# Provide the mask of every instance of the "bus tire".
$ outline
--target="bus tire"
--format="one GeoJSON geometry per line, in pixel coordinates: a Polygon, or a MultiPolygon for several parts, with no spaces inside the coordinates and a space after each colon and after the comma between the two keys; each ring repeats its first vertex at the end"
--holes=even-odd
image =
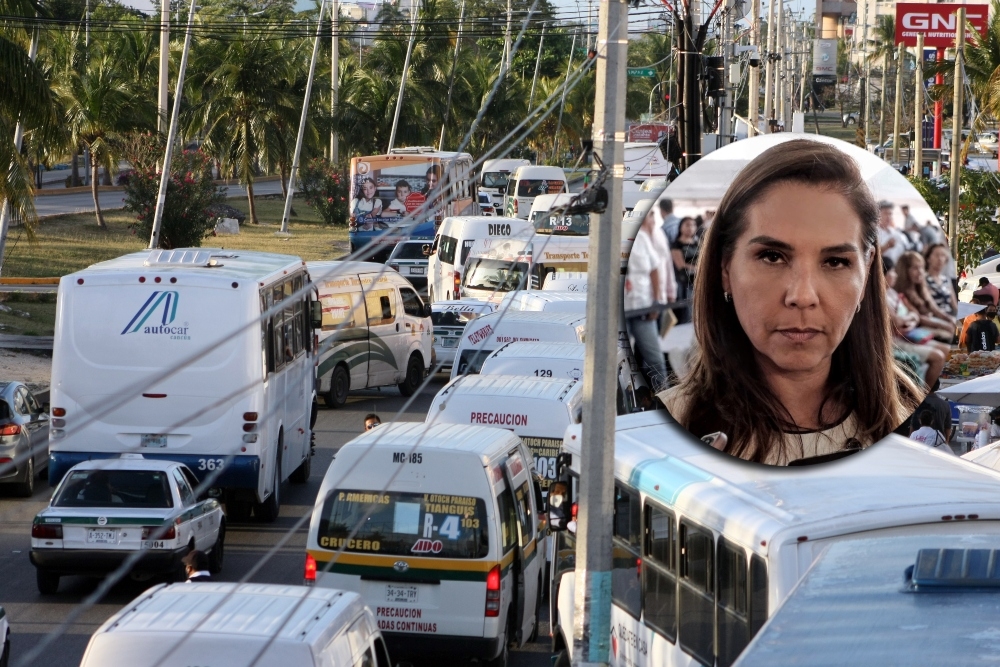
{"type": "Polygon", "coordinates": [[[36,568],[36,582],[39,592],[44,595],[52,595],[57,593],[59,588],[60,578],[59,574],[54,574],[41,568],[36,568]]]}
{"type": "Polygon", "coordinates": [[[216,541],[209,553],[209,572],[212,574],[218,574],[222,571],[224,560],[225,523],[224,519],[220,525],[216,541]]]}
{"type": "Polygon", "coordinates": [[[261,502],[255,504],[254,513],[257,519],[262,522],[269,523],[273,523],[278,517],[280,509],[280,486],[281,482],[280,465],[280,455],[283,445],[283,435],[279,435],[277,452],[273,469],[274,481],[274,485],[272,493],[261,502]]]}
{"type": "Polygon", "coordinates": [[[253,507],[251,501],[230,499],[226,501],[226,516],[228,519],[238,523],[246,523],[250,521],[253,507]]]}
{"type": "Polygon", "coordinates": [[[562,649],[557,655],[553,664],[553,667],[571,667],[571,662],[565,649],[562,649]]]}
{"type": "Polygon", "coordinates": [[[409,397],[416,393],[422,383],[424,377],[425,371],[421,357],[418,353],[413,353],[408,360],[405,378],[402,382],[397,385],[402,396],[409,397]]]}
{"type": "Polygon", "coordinates": [[[335,408],[341,408],[346,404],[348,393],[350,386],[350,377],[346,367],[342,364],[338,364],[333,370],[331,374],[330,389],[326,396],[326,400],[328,407],[335,408]]]}
{"type": "Polygon", "coordinates": [[[311,461],[312,455],[311,451],[308,451],[304,460],[291,474],[289,478],[289,481],[294,484],[306,484],[311,474],[311,461]]]}

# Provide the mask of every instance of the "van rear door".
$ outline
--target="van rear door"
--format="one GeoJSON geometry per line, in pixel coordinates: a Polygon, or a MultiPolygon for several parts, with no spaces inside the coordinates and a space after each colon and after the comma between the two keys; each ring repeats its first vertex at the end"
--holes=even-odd
{"type": "Polygon", "coordinates": [[[522,645],[531,634],[536,621],[536,610],[540,600],[541,581],[539,577],[541,561],[538,557],[537,517],[531,485],[530,470],[520,452],[515,451],[508,458],[504,465],[504,476],[509,489],[513,492],[514,503],[517,514],[518,538],[516,556],[513,567],[515,599],[511,602],[514,606],[513,617],[517,644],[522,645]]]}

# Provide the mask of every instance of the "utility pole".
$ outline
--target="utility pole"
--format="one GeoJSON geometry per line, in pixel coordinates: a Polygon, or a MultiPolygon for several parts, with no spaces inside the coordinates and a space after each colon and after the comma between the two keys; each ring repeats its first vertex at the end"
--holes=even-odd
{"type": "MultiPolygon", "coordinates": [[[[758,117],[759,113],[759,103],[760,69],[758,63],[758,67],[750,67],[748,74],[749,81],[748,100],[748,119],[749,123],[748,136],[752,137],[759,133],[758,117]]],[[[758,59],[760,56],[760,13],[761,9],[760,0],[752,0],[751,5],[750,38],[750,46],[758,46],[758,59]]]]}
{"type": "MultiPolygon", "coordinates": [[[[10,207],[8,199],[4,199],[2,206],[0,206],[0,272],[2,272],[3,265],[5,258],[5,247],[9,229],[10,219],[10,207]]],[[[17,154],[20,154],[23,140],[24,130],[24,124],[19,120],[16,124],[15,128],[13,145],[17,154]]],[[[34,62],[37,56],[39,37],[39,29],[37,25],[34,28],[28,54],[30,62],[34,62]]]]}
{"type": "Polygon", "coordinates": [[[173,148],[176,135],[181,101],[192,32],[196,0],[191,0],[185,37],[175,94],[175,100],[171,116],[162,169],[157,201],[156,205],[149,248],[156,249],[159,245],[163,212],[165,204],[167,185],[170,179],[173,148]]]}
{"type": "Polygon", "coordinates": [[[889,52],[887,49],[883,55],[880,98],[879,125],[879,146],[883,145],[885,140],[885,126],[886,116],[885,112],[886,104],[886,93],[888,77],[889,61],[889,52]]]}
{"type": "Polygon", "coordinates": [[[588,284],[592,287],[586,305],[587,320],[595,326],[585,345],[580,490],[577,537],[573,640],[574,664],[580,667],[608,666],[610,654],[612,572],[613,486],[615,427],[615,364],[621,293],[619,277],[622,192],[624,169],[624,139],[628,34],[628,6],[625,0],[603,0],[599,6],[599,31],[595,46],[597,51],[595,110],[593,125],[594,150],[607,171],[608,202],[604,214],[591,213],[592,230],[589,247],[588,284]]]}
{"type": "Polygon", "coordinates": [[[892,164],[896,166],[899,162],[899,150],[902,109],[902,91],[905,50],[904,44],[900,41],[897,51],[897,65],[894,106],[893,141],[892,158],[892,164]]]}
{"type": "Polygon", "coordinates": [[[962,141],[964,68],[963,70],[966,13],[964,7],[960,7],[957,12],[955,47],[955,57],[952,132],[950,166],[949,238],[952,256],[958,259],[959,198],[962,164],[961,145],[962,141]]]}
{"type": "Polygon", "coordinates": [[[160,48],[159,59],[158,109],[157,130],[161,135],[166,129],[168,114],[169,50],[170,4],[170,0],[161,0],[160,48]]]}
{"type": "MultiPolygon", "coordinates": [[[[533,107],[533,101],[535,93],[537,81],[539,75],[545,32],[547,25],[543,21],[536,61],[529,97],[529,102],[528,106],[529,112],[533,107]]],[[[464,7],[464,0],[463,1],[463,9],[464,7]]]]}
{"type": "Polygon", "coordinates": [[[504,61],[506,65],[506,71],[510,72],[512,55],[511,53],[512,49],[511,37],[512,23],[512,0],[507,0],[507,10],[506,27],[504,39],[504,61]]]}
{"type": "Polygon", "coordinates": [[[859,84],[859,94],[863,94],[864,132],[864,139],[866,148],[870,141],[870,128],[872,115],[870,107],[870,80],[871,74],[870,61],[868,57],[868,42],[867,38],[868,30],[868,6],[869,0],[865,0],[864,21],[862,35],[862,57],[864,65],[864,81],[859,84]]]}
{"type": "MultiPolygon", "coordinates": [[[[803,24],[801,31],[802,38],[800,42],[800,48],[801,54],[799,55],[800,67],[799,111],[803,113],[805,112],[804,108],[805,92],[807,85],[807,70],[808,60],[805,49],[807,48],[808,40],[806,39],[808,35],[805,27],[803,24]]],[[[839,76],[838,83],[834,85],[839,85],[839,76]]]]}
{"type": "Polygon", "coordinates": [[[783,0],[777,0],[778,5],[777,10],[776,45],[778,60],[776,67],[776,81],[775,118],[783,122],[785,113],[784,87],[785,63],[785,37],[783,0]]]}
{"type": "Polygon", "coordinates": [[[782,0],[769,0],[766,45],[765,86],[764,113],[765,118],[763,130],[766,134],[771,132],[769,120],[774,119],[773,108],[775,53],[775,14],[774,10],[775,4],[782,0]]]}
{"type": "Polygon", "coordinates": [[[393,150],[402,105],[409,66],[415,42],[417,23],[417,17],[419,13],[419,9],[415,0],[411,5],[411,33],[404,61],[403,71],[402,72],[399,92],[396,103],[393,122],[391,129],[387,154],[393,150]]]}
{"type": "Polygon", "coordinates": [[[914,120],[914,170],[916,176],[922,177],[923,173],[923,98],[924,88],[923,66],[924,36],[921,31],[917,37],[917,53],[915,75],[914,120]]]}
{"type": "MultiPolygon", "coordinates": [[[[450,116],[450,111],[452,99],[454,82],[461,42],[464,17],[465,4],[465,0],[462,0],[460,7],[460,14],[455,47],[453,58],[453,65],[450,71],[447,97],[446,108],[443,120],[439,141],[438,150],[443,151],[447,124],[450,116]]],[[[537,62],[536,64],[536,77],[537,75],[537,62]]],[[[543,25],[543,35],[544,33],[544,23],[543,25]]],[[[531,90],[533,95],[534,89],[531,90]]]]}
{"type": "Polygon", "coordinates": [[[310,62],[296,142],[287,187],[287,191],[280,231],[275,234],[286,237],[291,235],[288,230],[291,205],[295,190],[295,184],[299,167],[299,163],[304,134],[319,48],[323,22],[323,14],[326,7],[326,0],[322,0],[319,11],[315,40],[310,62]]]}
{"type": "MultiPolygon", "coordinates": [[[[331,19],[332,36],[331,41],[331,118],[335,114],[339,98],[339,0],[332,0],[331,19]]],[[[330,148],[331,164],[335,166],[339,163],[339,138],[336,131],[332,128],[330,138],[330,148]]]]}
{"type": "Polygon", "coordinates": [[[575,44],[577,40],[577,33],[574,33],[571,45],[571,51],[569,55],[566,76],[562,91],[560,107],[554,139],[553,154],[553,160],[558,161],[559,157],[558,149],[559,145],[559,135],[561,131],[561,125],[565,103],[567,88],[572,66],[573,56],[575,49],[575,44]]]}

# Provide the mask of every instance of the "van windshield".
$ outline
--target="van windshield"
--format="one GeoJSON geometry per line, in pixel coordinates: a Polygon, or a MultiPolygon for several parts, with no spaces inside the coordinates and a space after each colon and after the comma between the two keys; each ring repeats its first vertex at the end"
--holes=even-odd
{"type": "Polygon", "coordinates": [[[380,494],[366,491],[344,489],[333,492],[324,505],[318,532],[318,544],[322,549],[403,556],[429,556],[443,558],[485,558],[489,551],[488,523],[484,499],[446,494],[390,492],[380,494]]]}
{"type": "Polygon", "coordinates": [[[482,187],[489,188],[506,188],[510,174],[509,172],[487,172],[482,174],[482,187]]]}
{"type": "Polygon", "coordinates": [[[565,182],[561,180],[533,179],[523,179],[518,182],[516,195],[522,197],[532,197],[547,194],[558,194],[565,191],[565,182]]]}
{"type": "Polygon", "coordinates": [[[463,282],[464,286],[471,289],[492,290],[499,292],[507,292],[522,289],[529,270],[528,264],[523,262],[514,262],[505,260],[481,258],[472,258],[463,276],[463,282]]]}
{"type": "Polygon", "coordinates": [[[563,236],[588,236],[590,231],[590,214],[576,214],[572,215],[554,214],[547,211],[536,211],[533,216],[532,222],[537,234],[551,234],[563,236]]]}

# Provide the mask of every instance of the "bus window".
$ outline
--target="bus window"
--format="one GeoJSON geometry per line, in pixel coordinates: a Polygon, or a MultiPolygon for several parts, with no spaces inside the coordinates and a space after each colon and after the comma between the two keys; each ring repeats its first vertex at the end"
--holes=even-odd
{"type": "Polygon", "coordinates": [[[365,296],[368,315],[368,322],[369,326],[373,326],[390,324],[394,321],[395,313],[394,305],[392,295],[392,290],[387,289],[367,292],[365,296]]]}
{"type": "Polygon", "coordinates": [[[283,311],[279,311],[275,314],[271,316],[271,328],[272,348],[273,370],[278,371],[283,367],[285,358],[284,353],[284,340],[283,311]]]}
{"type": "Polygon", "coordinates": [[[715,605],[713,585],[713,537],[711,532],[683,519],[680,524],[679,541],[680,584],[679,589],[679,642],[683,650],[708,666],[714,663],[714,629],[715,605]]]}
{"type": "Polygon", "coordinates": [[[718,649],[717,654],[719,667],[727,667],[733,663],[749,642],[748,593],[748,574],[746,554],[743,549],[720,538],[718,542],[717,575],[718,579],[717,592],[718,649]]]}
{"type": "Polygon", "coordinates": [[[645,546],[643,554],[643,611],[645,622],[672,642],[676,641],[677,627],[677,583],[675,518],[672,512],[647,504],[645,508],[645,546]]]}
{"type": "Polygon", "coordinates": [[[517,544],[518,529],[517,524],[517,512],[509,488],[505,488],[497,497],[502,538],[502,552],[505,554],[517,544]]]}
{"type": "Polygon", "coordinates": [[[756,634],[767,620],[768,612],[768,577],[766,563],[759,555],[753,554],[750,561],[750,608],[749,612],[750,620],[750,638],[756,634]]]}
{"type": "Polygon", "coordinates": [[[520,509],[519,518],[521,522],[521,546],[524,547],[534,536],[534,519],[529,498],[531,494],[530,488],[528,482],[524,482],[515,492],[516,500],[520,509]]]}
{"type": "Polygon", "coordinates": [[[641,611],[641,583],[639,574],[641,526],[640,504],[638,494],[617,483],[615,483],[613,558],[612,571],[612,599],[634,617],[639,618],[641,611]]]}

